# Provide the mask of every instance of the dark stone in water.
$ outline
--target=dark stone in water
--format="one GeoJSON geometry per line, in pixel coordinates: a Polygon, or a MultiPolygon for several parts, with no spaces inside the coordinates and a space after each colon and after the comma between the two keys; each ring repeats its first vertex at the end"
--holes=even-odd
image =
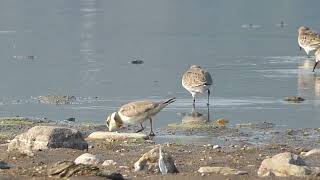
{"type": "Polygon", "coordinates": [[[289,96],[283,99],[286,101],[298,103],[304,101],[305,99],[301,97],[297,96],[289,96]]]}
{"type": "Polygon", "coordinates": [[[75,118],[73,117],[65,119],[68,121],[75,122],[75,118]]]}
{"type": "Polygon", "coordinates": [[[134,60],[130,62],[132,63],[130,64],[143,64],[145,62],[141,60],[134,60]]]}

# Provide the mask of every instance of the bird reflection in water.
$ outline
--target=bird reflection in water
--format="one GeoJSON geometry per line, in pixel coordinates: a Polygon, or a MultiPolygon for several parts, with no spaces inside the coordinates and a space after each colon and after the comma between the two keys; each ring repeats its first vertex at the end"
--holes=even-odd
{"type": "Polygon", "coordinates": [[[319,99],[320,97],[320,75],[317,75],[317,73],[313,73],[309,71],[311,70],[314,65],[314,61],[306,59],[307,60],[304,60],[302,65],[299,66],[298,81],[298,88],[299,96],[304,97],[311,99],[319,99]]]}
{"type": "Polygon", "coordinates": [[[191,123],[204,124],[210,122],[210,109],[208,105],[207,107],[207,112],[203,113],[198,111],[193,107],[191,112],[181,113],[182,117],[182,123],[191,123]]]}

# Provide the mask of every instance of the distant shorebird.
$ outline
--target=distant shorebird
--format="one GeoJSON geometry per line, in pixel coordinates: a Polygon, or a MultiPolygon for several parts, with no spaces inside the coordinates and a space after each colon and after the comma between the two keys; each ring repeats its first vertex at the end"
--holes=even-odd
{"type": "Polygon", "coordinates": [[[320,35],[316,32],[313,31],[307,27],[303,26],[300,26],[298,30],[298,43],[301,51],[301,48],[303,48],[309,57],[310,52],[317,50],[319,47],[320,49],[320,35]]]}
{"type": "Polygon", "coordinates": [[[152,118],[159,112],[168,105],[174,102],[175,98],[168,99],[170,100],[159,102],[154,102],[145,100],[143,101],[139,101],[131,102],[122,106],[117,112],[113,112],[112,114],[107,117],[106,124],[110,132],[111,131],[112,131],[123,126],[125,124],[140,124],[141,128],[141,129],[136,132],[140,132],[144,130],[142,123],[148,119],[150,120],[150,124],[151,128],[149,135],[150,136],[154,136],[154,134],[152,124],[152,118]]]}
{"type": "Polygon", "coordinates": [[[320,60],[320,48],[316,50],[318,51],[315,52],[315,61],[316,61],[314,66],[313,69],[313,73],[317,65],[320,60]]]}
{"type": "Polygon", "coordinates": [[[207,106],[209,106],[210,88],[212,84],[212,79],[210,73],[207,72],[197,65],[193,65],[183,74],[182,79],[182,85],[186,90],[190,92],[193,98],[193,107],[195,107],[195,98],[196,94],[202,93],[203,94],[206,90],[208,94],[208,99],[207,106]]]}

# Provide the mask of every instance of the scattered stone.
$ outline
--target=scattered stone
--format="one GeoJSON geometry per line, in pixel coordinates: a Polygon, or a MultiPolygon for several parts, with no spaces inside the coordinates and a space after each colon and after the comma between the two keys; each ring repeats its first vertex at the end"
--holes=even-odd
{"type": "Polygon", "coordinates": [[[222,148],[218,145],[215,145],[214,144],[213,149],[219,149],[222,148]]]}
{"type": "Polygon", "coordinates": [[[117,180],[124,180],[123,176],[119,173],[113,172],[115,173],[110,174],[109,171],[100,170],[97,166],[92,165],[76,164],[74,162],[70,161],[63,161],[61,162],[55,163],[54,165],[48,168],[48,173],[49,177],[68,178],[72,176],[96,176],[105,177],[106,179],[117,180]]]}
{"type": "Polygon", "coordinates": [[[113,173],[104,177],[108,178],[106,179],[117,180],[124,180],[124,179],[122,175],[122,174],[114,172],[115,173],[113,173]]]}
{"type": "Polygon", "coordinates": [[[276,155],[271,158],[268,158],[262,161],[261,165],[258,171],[258,175],[261,176],[292,176],[303,177],[309,175],[318,175],[320,172],[320,168],[314,167],[307,167],[303,159],[299,156],[289,152],[285,152],[276,155]]]}
{"type": "Polygon", "coordinates": [[[294,132],[293,129],[287,129],[286,132],[286,134],[292,136],[294,132]]]}
{"type": "Polygon", "coordinates": [[[63,105],[64,104],[70,104],[75,101],[76,101],[76,97],[74,96],[66,96],[52,95],[49,95],[45,96],[38,96],[37,99],[40,103],[49,104],[63,105]]]}
{"type": "Polygon", "coordinates": [[[229,167],[214,167],[206,166],[204,167],[200,167],[198,171],[200,173],[212,173],[226,175],[242,175],[247,174],[249,173],[245,171],[241,171],[234,169],[233,169],[229,167]]]}
{"type": "Polygon", "coordinates": [[[320,153],[320,149],[313,149],[307,152],[301,152],[301,155],[308,157],[307,156],[315,155],[319,155],[320,153]]]}
{"type": "Polygon", "coordinates": [[[173,159],[171,155],[168,154],[163,152],[161,148],[161,145],[159,148],[159,157],[158,164],[160,171],[162,174],[175,173],[179,173],[179,171],[177,169],[173,159]]]}
{"type": "Polygon", "coordinates": [[[137,59],[139,60],[134,60],[129,63],[134,64],[138,64],[136,65],[140,64],[143,64],[145,62],[142,60],[137,59]]]}
{"type": "Polygon", "coordinates": [[[304,101],[305,99],[301,97],[297,96],[287,96],[289,97],[285,97],[284,100],[285,101],[297,103],[304,101]]]}
{"type": "Polygon", "coordinates": [[[140,171],[145,169],[149,169],[149,166],[154,166],[155,163],[156,165],[159,159],[159,147],[155,147],[148,152],[143,155],[134,165],[135,171],[140,171]]]}
{"type": "Polygon", "coordinates": [[[0,169],[9,169],[10,167],[6,162],[2,161],[0,161],[0,169]]]}
{"type": "Polygon", "coordinates": [[[48,168],[48,175],[51,176],[56,176],[60,178],[66,177],[70,177],[76,174],[79,175],[88,175],[86,176],[98,175],[99,172],[100,174],[100,171],[98,167],[90,165],[78,164],[73,163],[75,162],[67,161],[63,161],[55,164],[52,167],[48,168]]]}
{"type": "Polygon", "coordinates": [[[140,133],[126,133],[110,132],[98,131],[90,134],[87,138],[87,139],[92,140],[94,140],[108,139],[117,140],[134,139],[147,139],[148,137],[147,135],[140,133]]]}
{"type": "Polygon", "coordinates": [[[82,149],[88,149],[88,144],[83,138],[82,134],[77,130],[69,128],[52,126],[36,126],[31,128],[26,132],[16,136],[8,145],[8,151],[17,151],[23,154],[26,154],[33,157],[35,151],[48,149],[51,148],[68,148],[84,150],[82,149]]]}
{"type": "Polygon", "coordinates": [[[102,166],[107,166],[116,165],[117,163],[115,161],[111,160],[105,160],[102,164],[102,166]]]}
{"type": "Polygon", "coordinates": [[[101,155],[93,155],[89,153],[85,153],[81,155],[75,159],[74,163],[77,164],[93,165],[97,165],[103,162],[102,157],[101,155]]]}

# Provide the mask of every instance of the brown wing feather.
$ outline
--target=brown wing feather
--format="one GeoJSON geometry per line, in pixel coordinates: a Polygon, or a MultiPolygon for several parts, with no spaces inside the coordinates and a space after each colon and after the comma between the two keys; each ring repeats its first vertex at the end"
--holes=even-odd
{"type": "Polygon", "coordinates": [[[186,72],[184,74],[182,79],[183,83],[184,84],[191,87],[194,87],[206,85],[211,85],[212,83],[211,75],[203,70],[199,68],[200,69],[195,69],[189,70],[186,72]]]}
{"type": "Polygon", "coordinates": [[[156,103],[149,101],[135,101],[137,102],[132,102],[122,106],[119,111],[122,114],[128,117],[136,116],[140,116],[139,115],[155,108],[157,105],[156,103]]]}

